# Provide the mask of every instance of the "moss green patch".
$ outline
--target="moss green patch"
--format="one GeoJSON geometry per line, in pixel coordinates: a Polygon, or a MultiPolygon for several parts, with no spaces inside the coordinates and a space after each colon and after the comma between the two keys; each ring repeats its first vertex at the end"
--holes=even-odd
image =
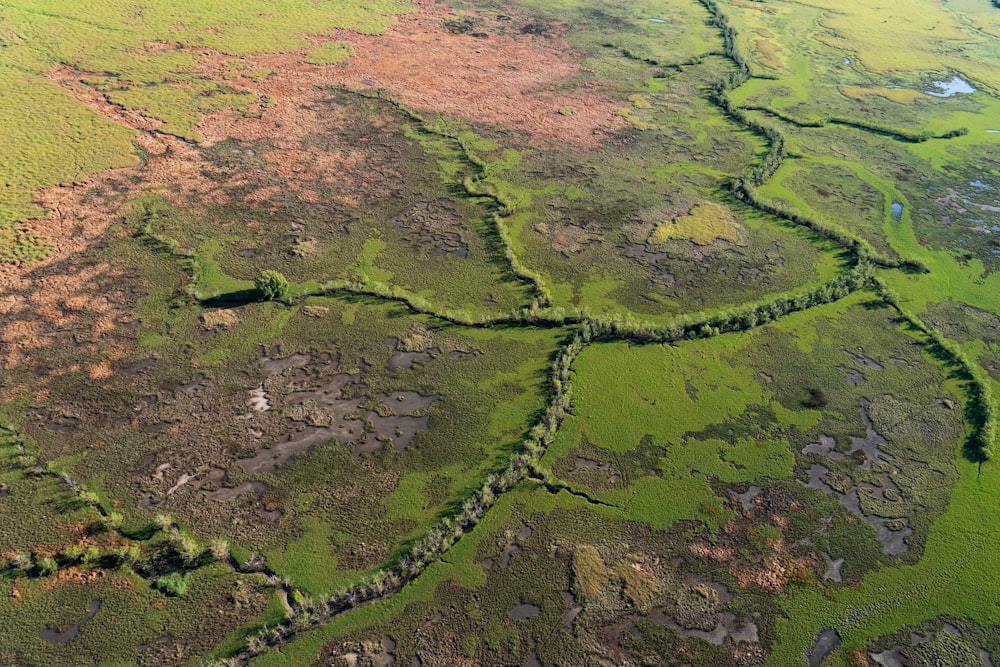
{"type": "Polygon", "coordinates": [[[764,400],[760,385],[748,369],[733,366],[727,358],[730,341],[721,338],[702,347],[682,348],[653,346],[633,348],[621,342],[588,349],[580,357],[574,368],[583,379],[574,389],[576,414],[587,423],[585,431],[594,443],[613,452],[624,452],[635,448],[645,435],[652,435],[659,441],[675,442],[686,433],[699,431],[709,424],[739,415],[748,405],[764,400]]]}
{"type": "Polygon", "coordinates": [[[712,202],[696,206],[687,214],[658,224],[650,235],[649,242],[658,245],[673,239],[689,239],[699,245],[707,245],[718,240],[737,241],[739,237],[739,227],[732,215],[721,206],[712,202]]]}
{"type": "Polygon", "coordinates": [[[354,55],[353,47],[349,44],[342,42],[330,42],[309,50],[305,58],[306,62],[317,65],[332,65],[341,63],[354,55]]]}

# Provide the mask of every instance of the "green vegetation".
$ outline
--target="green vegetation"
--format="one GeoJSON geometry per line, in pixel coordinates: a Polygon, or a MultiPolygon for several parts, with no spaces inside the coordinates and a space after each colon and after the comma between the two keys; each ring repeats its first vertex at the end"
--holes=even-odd
{"type": "Polygon", "coordinates": [[[55,185],[70,186],[102,168],[135,165],[137,160],[130,142],[131,132],[81,107],[66,92],[47,82],[8,65],[0,78],[0,95],[5,106],[0,134],[0,180],[3,186],[0,190],[0,262],[9,263],[31,262],[47,254],[50,246],[35,228],[26,228],[22,221],[43,215],[43,210],[33,199],[32,193],[40,188],[55,185]]]}
{"type": "Polygon", "coordinates": [[[329,42],[309,51],[306,56],[305,61],[312,64],[319,65],[333,65],[341,63],[354,55],[354,51],[350,44],[339,42],[329,42]]]}
{"type": "Polygon", "coordinates": [[[270,269],[264,269],[254,280],[254,286],[260,298],[266,301],[284,298],[287,293],[289,288],[288,280],[280,272],[270,269]]]}
{"type": "Polygon", "coordinates": [[[156,588],[171,596],[181,596],[187,593],[189,583],[187,575],[183,575],[177,572],[172,572],[157,579],[154,585],[156,588]]]}
{"type": "Polygon", "coordinates": [[[880,284],[880,292],[886,302],[896,307],[903,319],[926,336],[933,345],[936,352],[960,369],[961,379],[968,381],[968,400],[966,409],[969,416],[968,421],[974,427],[964,447],[965,455],[972,461],[980,464],[993,458],[997,435],[997,407],[992,388],[992,381],[982,369],[968,357],[960,347],[926,325],[920,318],[900,307],[897,296],[880,284]]]}
{"type": "Polygon", "coordinates": [[[29,261],[45,253],[45,242],[19,226],[24,219],[41,216],[42,211],[32,200],[32,192],[42,187],[79,182],[100,169],[137,164],[131,140],[135,132],[109,121],[73,101],[49,76],[52,67],[66,66],[89,86],[107,93],[111,101],[167,123],[160,130],[197,141],[196,126],[202,115],[226,107],[247,105],[256,98],[212,82],[200,75],[191,48],[207,47],[228,55],[287,51],[309,44],[300,35],[340,28],[375,34],[392,24],[392,15],[411,9],[405,1],[383,0],[374,3],[348,0],[330,5],[305,7],[291,0],[276,4],[269,2],[245,2],[235,9],[224,3],[156,1],[131,14],[118,3],[90,0],[53,6],[28,0],[5,4],[0,98],[5,105],[0,124],[0,158],[3,186],[0,196],[0,262],[29,261]]]}
{"type": "Polygon", "coordinates": [[[0,209],[0,350],[0,661],[4,664],[580,664],[678,659],[690,665],[799,664],[825,629],[842,639],[822,665],[860,665],[891,649],[913,662],[960,664],[1000,649],[995,572],[997,401],[1000,378],[1000,263],[997,48],[1000,20],[994,8],[968,0],[871,7],[859,0],[749,3],[735,0],[449,1],[445,14],[402,2],[148,3],[137,12],[110,2],[51,3],[17,0],[0,9],[0,67],[7,70],[0,209]],[[431,47],[454,55],[454,71],[413,71],[466,100],[415,98],[381,67],[414,67],[431,47]],[[554,52],[551,80],[524,78],[515,101],[494,96],[493,83],[554,52]],[[517,124],[478,114],[509,102],[527,113],[517,124]],[[373,39],[409,10],[406,30],[373,39]],[[399,64],[384,58],[391,43],[409,51],[399,64]]]}
{"type": "Polygon", "coordinates": [[[730,214],[717,204],[710,203],[696,206],[686,215],[662,222],[657,225],[650,237],[650,243],[658,245],[677,238],[688,238],[698,245],[708,245],[717,240],[737,241],[739,237],[739,227],[730,214]]]}

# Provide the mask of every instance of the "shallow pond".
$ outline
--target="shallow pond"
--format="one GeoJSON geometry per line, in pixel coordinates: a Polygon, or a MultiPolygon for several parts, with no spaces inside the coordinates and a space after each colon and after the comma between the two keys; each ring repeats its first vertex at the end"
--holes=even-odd
{"type": "Polygon", "coordinates": [[[904,207],[902,203],[896,202],[891,203],[891,208],[894,219],[897,224],[900,220],[903,212],[904,207]]]}
{"type": "Polygon", "coordinates": [[[102,602],[99,598],[90,602],[88,606],[86,615],[79,621],[71,626],[66,630],[61,632],[56,629],[48,628],[43,629],[39,635],[41,639],[50,644],[55,645],[64,645],[77,636],[82,626],[93,618],[102,606],[102,602]]]}
{"type": "Polygon", "coordinates": [[[817,639],[812,648],[805,654],[809,667],[818,667],[829,653],[835,650],[840,645],[842,640],[838,632],[833,629],[825,629],[817,635],[817,639]]]}
{"type": "Polygon", "coordinates": [[[967,94],[976,92],[976,89],[967,82],[956,76],[949,81],[936,81],[932,82],[933,86],[938,89],[937,91],[931,90],[925,91],[927,94],[938,97],[950,97],[957,94],[967,94]]]}
{"type": "Polygon", "coordinates": [[[541,610],[535,605],[525,603],[521,603],[510,610],[509,615],[514,620],[525,620],[539,614],[541,610]]]}

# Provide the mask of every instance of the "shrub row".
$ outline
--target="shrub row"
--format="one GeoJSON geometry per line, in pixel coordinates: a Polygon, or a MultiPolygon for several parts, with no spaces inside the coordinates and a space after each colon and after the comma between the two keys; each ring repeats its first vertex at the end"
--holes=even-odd
{"type": "Polygon", "coordinates": [[[601,46],[617,50],[622,56],[631,60],[666,69],[676,69],[680,70],[684,67],[697,65],[702,63],[705,57],[710,56],[726,56],[724,52],[708,51],[683,61],[673,62],[667,63],[639,54],[628,48],[609,43],[606,43],[601,46]]]}
{"type": "Polygon", "coordinates": [[[477,316],[469,312],[452,310],[437,311],[429,300],[401,287],[375,281],[364,281],[335,280],[324,284],[317,291],[304,293],[300,296],[319,296],[342,292],[375,297],[403,303],[416,313],[431,315],[457,325],[473,327],[484,327],[500,323],[512,318],[489,317],[481,314],[477,316]]]}
{"type": "Polygon", "coordinates": [[[853,254],[861,262],[870,262],[884,268],[900,268],[911,271],[924,273],[930,272],[927,266],[921,259],[912,258],[895,259],[878,252],[865,240],[853,235],[839,227],[828,225],[770,203],[759,200],[753,188],[740,181],[735,181],[733,188],[733,195],[758,210],[808,228],[816,233],[837,243],[853,254]]]}
{"type": "MultiPolygon", "coordinates": [[[[112,530],[121,540],[102,548],[86,541],[68,545],[59,551],[37,550],[30,553],[13,552],[0,556],[0,571],[18,571],[23,576],[41,577],[54,575],[60,570],[71,567],[129,567],[143,569],[143,551],[140,541],[148,539],[158,531],[166,535],[163,545],[170,556],[188,571],[214,561],[231,561],[229,546],[225,540],[213,540],[208,547],[203,548],[191,537],[182,533],[171,518],[165,515],[159,515],[155,524],[142,531],[145,537],[130,539],[122,528],[124,518],[121,513],[104,509],[97,494],[87,490],[69,474],[39,464],[33,455],[27,454],[24,440],[19,431],[11,426],[0,424],[0,432],[8,443],[14,446],[20,455],[15,459],[24,473],[37,477],[51,477],[60,480],[82,505],[92,508],[100,517],[87,529],[90,535],[112,530]]],[[[155,586],[163,590],[158,581],[155,586]]]]}
{"type": "Polygon", "coordinates": [[[585,340],[623,339],[638,343],[664,343],[712,337],[720,334],[744,331],[768,323],[788,314],[839,300],[863,288],[872,278],[872,266],[867,263],[860,263],[849,271],[819,286],[796,295],[781,295],[762,303],[738,307],[727,311],[722,311],[694,320],[685,315],[666,325],[654,326],[642,323],[630,316],[617,316],[589,319],[583,323],[583,333],[585,340]]]}
{"type": "Polygon", "coordinates": [[[736,30],[730,25],[728,16],[721,10],[715,0],[699,0],[710,14],[710,24],[720,29],[723,38],[725,55],[733,61],[737,69],[723,84],[727,91],[737,87],[748,80],[751,76],[750,67],[738,49],[736,30]]]}
{"type": "Polygon", "coordinates": [[[968,400],[966,415],[972,423],[973,429],[964,448],[964,455],[973,462],[980,463],[993,459],[997,430],[997,409],[992,387],[992,381],[977,363],[973,362],[959,346],[922,321],[918,316],[901,307],[895,293],[888,289],[882,281],[877,279],[873,281],[884,301],[894,308],[905,321],[925,335],[938,353],[960,369],[963,379],[967,381],[968,400]]]}
{"type": "Polygon", "coordinates": [[[142,553],[140,545],[134,542],[126,542],[113,547],[102,549],[95,545],[72,544],[66,547],[60,552],[52,552],[38,550],[31,553],[17,552],[5,556],[0,563],[0,571],[8,571],[19,570],[21,575],[39,577],[55,575],[59,570],[74,566],[95,567],[107,567],[130,566],[140,559],[142,553]]]}
{"type": "Polygon", "coordinates": [[[841,125],[893,138],[902,141],[912,143],[922,143],[932,139],[946,139],[968,135],[969,130],[966,126],[938,134],[928,131],[918,133],[910,132],[889,126],[872,123],[867,123],[843,116],[828,116],[811,120],[804,120],[779,112],[768,107],[756,106],[747,106],[742,108],[751,111],[759,111],[801,128],[820,128],[830,124],[841,125]]]}
{"type": "Polygon", "coordinates": [[[155,228],[161,221],[161,216],[169,211],[166,203],[156,199],[147,198],[139,201],[129,216],[134,217],[138,225],[135,236],[152,250],[170,255],[178,259],[182,268],[189,276],[187,291],[189,297],[194,297],[199,276],[197,264],[192,251],[181,246],[175,239],[158,233],[155,228]]]}
{"type": "Polygon", "coordinates": [[[490,216],[496,233],[501,242],[506,259],[513,274],[517,277],[532,284],[536,294],[535,305],[542,308],[552,305],[552,296],[540,274],[524,266],[513,250],[512,240],[504,219],[514,213],[516,209],[515,204],[496,189],[483,187],[482,178],[489,176],[489,164],[479,157],[459,134],[440,127],[434,127],[420,114],[394,99],[380,89],[370,93],[350,89],[345,86],[336,86],[333,90],[357,95],[386,102],[417,123],[424,132],[446,138],[456,142],[467,161],[478,169],[479,173],[464,179],[462,185],[470,197],[484,197],[492,200],[498,209],[493,211],[490,216]]]}
{"type": "Polygon", "coordinates": [[[334,280],[326,283],[315,291],[300,293],[300,297],[328,295],[339,292],[369,296],[402,303],[416,313],[430,315],[453,324],[470,327],[483,328],[500,325],[521,324],[544,327],[562,326],[581,323],[585,315],[577,310],[569,314],[562,307],[542,307],[537,300],[507,316],[488,316],[483,314],[475,315],[467,311],[457,310],[437,311],[430,301],[401,287],[374,281],[363,282],[343,280],[334,280]]]}
{"type": "Polygon", "coordinates": [[[272,628],[266,627],[248,639],[245,647],[235,655],[215,663],[216,667],[243,664],[282,643],[295,634],[363,604],[392,595],[417,577],[426,567],[440,558],[460,539],[474,528],[501,496],[512,489],[539,465],[539,461],[554,438],[561,422],[567,413],[571,400],[569,389],[570,369],[575,358],[585,345],[584,337],[578,333],[562,350],[553,363],[550,379],[550,403],[542,417],[529,432],[522,444],[521,451],[513,455],[505,471],[488,476],[478,491],[464,501],[458,513],[443,519],[394,564],[323,600],[315,600],[297,591],[292,593],[287,621],[272,628]]]}
{"type": "MultiPolygon", "coordinates": [[[[904,138],[909,141],[923,141],[935,136],[907,135],[888,128],[868,127],[845,118],[835,117],[813,123],[797,122],[767,109],[738,107],[729,99],[729,93],[752,78],[750,67],[738,49],[737,34],[725,14],[714,0],[699,0],[711,15],[711,23],[721,30],[726,53],[737,69],[714,84],[709,98],[729,116],[768,141],[768,152],[759,163],[750,167],[743,178],[735,179],[730,185],[733,194],[742,201],[759,210],[804,226],[839,244],[853,254],[859,262],[869,261],[886,268],[899,268],[927,273],[928,267],[917,259],[894,259],[878,253],[865,241],[842,230],[762,202],[755,195],[755,189],[769,180],[781,166],[787,156],[784,137],[777,129],[759,122],[749,117],[747,110],[762,110],[794,124],[819,127],[828,122],[845,124],[904,138]]],[[[943,138],[965,135],[968,128],[961,128],[938,136],[943,138]]]]}

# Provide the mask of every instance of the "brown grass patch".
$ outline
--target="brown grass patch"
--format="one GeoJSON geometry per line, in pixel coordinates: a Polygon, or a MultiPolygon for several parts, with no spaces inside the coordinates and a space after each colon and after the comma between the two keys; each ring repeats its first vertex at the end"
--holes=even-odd
{"type": "Polygon", "coordinates": [[[209,330],[224,329],[234,326],[239,323],[239,317],[233,310],[213,310],[204,312],[201,316],[201,321],[204,328],[209,330]]]}
{"type": "Polygon", "coordinates": [[[93,364],[89,365],[87,371],[90,378],[95,380],[112,378],[113,374],[110,361],[106,359],[93,364]]]}
{"type": "Polygon", "coordinates": [[[83,584],[92,584],[103,580],[107,577],[107,573],[104,569],[94,568],[85,570],[75,566],[73,566],[60,570],[52,576],[39,578],[39,586],[35,589],[28,589],[34,592],[42,593],[49,592],[70,583],[83,584]]]}
{"type": "MultiPolygon", "coordinates": [[[[305,136],[329,128],[314,103],[326,96],[321,87],[339,84],[366,90],[384,89],[413,108],[454,115],[510,128],[542,143],[563,142],[582,148],[595,148],[608,133],[625,127],[626,121],[615,113],[622,103],[593,86],[587,90],[563,90],[561,84],[582,72],[570,47],[557,35],[493,35],[483,38],[449,33],[441,28],[447,8],[427,0],[417,3],[418,11],[400,18],[396,26],[381,37],[347,33],[323,37],[350,42],[357,54],[345,67],[325,67],[306,64],[302,53],[247,57],[248,70],[269,69],[275,73],[258,82],[246,77],[232,78],[231,57],[201,51],[201,73],[271,100],[240,114],[225,110],[204,119],[198,128],[208,145],[229,138],[251,141],[268,139],[276,145],[267,158],[281,173],[342,175],[353,156],[325,157],[322,166],[315,163],[316,154],[285,154],[305,136]],[[573,115],[558,113],[563,107],[574,107],[573,115]]],[[[65,88],[80,103],[115,122],[141,131],[134,141],[153,156],[143,168],[109,169],[71,186],[46,188],[38,193],[37,200],[50,213],[46,218],[26,221],[26,226],[54,246],[54,252],[34,268],[50,264],[81,250],[103,234],[116,216],[110,202],[84,197],[97,190],[134,197],[156,191],[174,200],[198,191],[206,202],[221,200],[216,185],[202,175],[204,164],[193,145],[156,131],[163,123],[110,102],[104,94],[83,82],[94,75],[64,65],[50,71],[50,78],[65,88]],[[125,183],[137,174],[142,177],[139,186],[125,183]]],[[[0,265],[0,292],[23,287],[27,268],[0,265]]],[[[152,44],[151,48],[177,48],[171,44],[152,44]]]]}
{"type": "MultiPolygon", "coordinates": [[[[253,66],[275,72],[258,84],[243,78],[228,81],[272,97],[280,109],[268,108],[266,115],[272,118],[302,104],[305,98],[314,97],[317,86],[338,84],[361,90],[384,90],[403,103],[416,109],[458,116],[519,131],[540,142],[562,142],[584,149],[595,148],[609,132],[625,127],[625,121],[615,113],[623,103],[596,90],[563,90],[561,84],[582,73],[571,48],[561,38],[548,35],[490,35],[484,38],[452,33],[441,29],[447,9],[431,1],[417,2],[418,11],[398,18],[396,24],[383,35],[369,36],[343,31],[330,35],[330,39],[350,43],[356,55],[341,67],[316,67],[304,62],[302,53],[253,57],[253,66]],[[573,115],[559,114],[560,108],[573,107],[573,115]]],[[[228,58],[212,57],[208,69],[219,74],[228,58]]]]}
{"type": "MultiPolygon", "coordinates": [[[[4,301],[10,315],[23,317],[0,327],[0,353],[3,357],[2,366],[11,369],[32,356],[32,352],[44,349],[64,339],[51,334],[81,329],[81,320],[87,321],[90,338],[96,340],[116,330],[121,315],[106,296],[95,293],[94,285],[100,280],[114,279],[120,274],[107,264],[86,267],[71,273],[56,275],[41,275],[33,270],[18,276],[10,267],[5,273],[0,272],[0,285],[6,280],[11,289],[32,291],[27,297],[20,296],[4,301]],[[34,319],[23,319],[29,311],[34,319]]],[[[108,377],[99,364],[87,368],[94,378],[108,377]]],[[[60,255],[66,255],[83,245],[79,239],[70,239],[70,249],[64,248],[60,255]]],[[[109,355],[106,361],[115,360],[109,355]]]]}
{"type": "Polygon", "coordinates": [[[95,88],[84,83],[83,78],[102,78],[101,74],[85,73],[66,65],[61,65],[49,71],[49,79],[63,87],[77,101],[99,114],[123,126],[142,131],[133,138],[133,142],[152,155],[162,155],[168,148],[168,143],[154,131],[166,124],[164,121],[144,115],[139,112],[111,102],[106,95],[95,88]]]}
{"type": "MultiPolygon", "coordinates": [[[[248,77],[233,77],[232,57],[198,50],[200,73],[270,100],[238,112],[227,110],[205,117],[197,128],[207,146],[227,139],[268,142],[274,149],[263,153],[261,171],[288,178],[287,191],[306,202],[319,200],[320,194],[308,185],[318,180],[339,185],[345,205],[360,206],[365,175],[356,166],[371,159],[362,148],[334,153],[303,148],[302,138],[329,131],[336,123],[336,109],[319,103],[329,97],[326,87],[336,84],[367,90],[384,89],[411,107],[497,125],[540,145],[567,144],[583,149],[597,147],[608,133],[627,126],[616,110],[624,104],[593,85],[587,90],[562,88],[564,83],[583,73],[573,51],[556,31],[544,34],[492,35],[479,38],[443,31],[444,6],[420,0],[415,13],[400,18],[396,26],[380,37],[347,33],[318,37],[349,42],[357,55],[344,65],[325,67],[304,63],[304,52],[247,57],[245,72],[265,68],[275,73],[258,81],[248,77]],[[558,113],[567,106],[574,109],[572,116],[558,113]]],[[[182,206],[194,198],[206,205],[224,202],[228,195],[207,173],[219,172],[195,145],[157,131],[164,123],[110,102],[104,94],[83,82],[97,75],[60,65],[48,75],[80,103],[119,124],[137,130],[135,141],[151,155],[143,166],[106,170],[72,184],[45,188],[35,195],[48,216],[24,223],[54,248],[47,258],[30,266],[0,265],[0,355],[2,368],[36,364],[55,346],[64,344],[74,335],[79,338],[79,367],[96,379],[108,378],[114,362],[128,354],[127,344],[112,339],[120,322],[127,321],[126,307],[100,294],[94,284],[116,275],[113,266],[83,266],[53,276],[50,269],[101,239],[126,211],[121,204],[154,193],[182,206]]],[[[248,198],[262,204],[281,192],[276,187],[263,186],[248,198]]],[[[256,177],[233,171],[224,187],[235,188],[256,177]]],[[[568,231],[562,234],[572,247],[587,241],[589,233],[568,231]]],[[[72,370],[64,366],[37,380],[34,392],[44,391],[45,379],[72,370]]],[[[9,400],[25,387],[0,386],[0,397],[9,400]]],[[[149,44],[150,49],[176,49],[174,44],[149,44]]],[[[386,166],[385,178],[404,178],[386,166]]]]}
{"type": "Polygon", "coordinates": [[[795,545],[787,543],[782,537],[767,537],[761,541],[763,527],[788,527],[790,523],[785,515],[802,509],[801,502],[793,497],[771,489],[760,500],[774,510],[765,517],[756,515],[758,504],[741,519],[727,524],[725,532],[717,537],[716,545],[701,541],[689,543],[688,549],[695,557],[719,563],[732,575],[741,588],[755,587],[768,592],[783,592],[790,583],[810,583],[815,581],[816,558],[811,555],[792,555],[795,545]]]}
{"type": "Polygon", "coordinates": [[[609,574],[601,556],[596,547],[589,545],[577,545],[573,555],[573,567],[574,581],[578,592],[586,599],[594,600],[603,595],[608,584],[609,574]]]}
{"type": "Polygon", "coordinates": [[[783,50],[779,44],[768,39],[757,39],[755,43],[757,51],[760,55],[760,60],[761,64],[770,69],[780,69],[784,67],[784,62],[780,55],[783,50]]]}

